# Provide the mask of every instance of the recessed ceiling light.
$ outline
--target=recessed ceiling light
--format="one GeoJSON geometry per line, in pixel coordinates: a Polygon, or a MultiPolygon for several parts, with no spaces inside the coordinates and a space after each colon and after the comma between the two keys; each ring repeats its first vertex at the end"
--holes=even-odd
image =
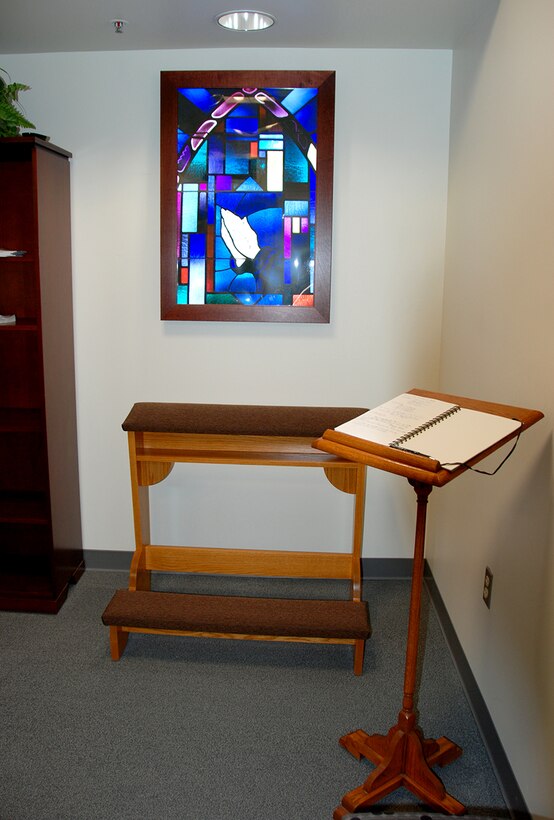
{"type": "Polygon", "coordinates": [[[218,15],[216,19],[219,25],[229,30],[246,32],[251,31],[260,31],[271,27],[275,22],[275,18],[271,15],[264,12],[253,10],[233,10],[218,15]]]}

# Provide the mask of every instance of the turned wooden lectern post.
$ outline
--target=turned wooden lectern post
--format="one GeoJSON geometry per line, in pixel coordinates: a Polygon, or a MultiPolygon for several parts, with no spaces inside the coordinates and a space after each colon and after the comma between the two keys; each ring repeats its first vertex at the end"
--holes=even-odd
{"type": "Polygon", "coordinates": [[[349,813],[365,809],[399,787],[405,787],[426,804],[450,814],[463,814],[466,808],[448,792],[431,767],[446,765],[462,755],[462,749],[447,738],[425,739],[417,723],[417,714],[414,706],[420,625],[421,595],[423,580],[426,520],[428,498],[434,486],[442,486],[470,468],[543,417],[541,412],[413,389],[414,394],[453,403],[466,408],[516,419],[522,423],[520,428],[481,452],[467,463],[450,470],[443,468],[438,461],[421,455],[396,449],[331,430],[315,442],[314,446],[327,452],[403,476],[408,479],[417,496],[417,511],[402,705],[397,722],[386,735],[370,735],[359,729],[340,738],[340,744],[357,759],[365,757],[377,766],[362,785],[345,794],[333,815],[334,820],[339,820],[349,813]]]}

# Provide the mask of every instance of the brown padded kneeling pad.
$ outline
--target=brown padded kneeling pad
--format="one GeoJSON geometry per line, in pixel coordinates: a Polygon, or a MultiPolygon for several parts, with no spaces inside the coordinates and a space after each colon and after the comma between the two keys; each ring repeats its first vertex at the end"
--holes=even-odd
{"type": "Polygon", "coordinates": [[[120,589],[115,594],[102,615],[104,625],[142,628],[237,634],[266,635],[298,637],[367,639],[371,632],[367,603],[344,600],[314,600],[257,598],[233,596],[218,596],[142,591],[132,591],[120,589]]]}
{"type": "Polygon", "coordinates": [[[136,403],[122,425],[124,431],[228,435],[277,436],[318,438],[328,429],[333,428],[366,412],[366,408],[274,406],[243,405],[160,403],[136,403]]]}

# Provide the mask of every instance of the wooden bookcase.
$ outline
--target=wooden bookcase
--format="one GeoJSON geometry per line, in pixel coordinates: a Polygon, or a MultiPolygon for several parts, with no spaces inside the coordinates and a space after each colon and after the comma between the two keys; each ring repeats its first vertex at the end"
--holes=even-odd
{"type": "Polygon", "coordinates": [[[69,152],[34,137],[0,138],[0,249],[26,252],[20,256],[0,256],[0,315],[16,315],[16,323],[0,325],[0,609],[57,613],[67,594],[68,582],[78,580],[83,569],[77,451],[71,274],[69,152]]]}

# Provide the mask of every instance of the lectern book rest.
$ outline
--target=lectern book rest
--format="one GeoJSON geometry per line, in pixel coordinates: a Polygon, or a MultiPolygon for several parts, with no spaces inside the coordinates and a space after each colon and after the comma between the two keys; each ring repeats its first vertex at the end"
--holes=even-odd
{"type": "Polygon", "coordinates": [[[453,470],[523,425],[519,420],[461,407],[461,405],[411,393],[405,393],[335,428],[337,432],[341,432],[437,460],[446,469],[453,470]]]}
{"type": "Polygon", "coordinates": [[[416,389],[412,389],[361,415],[324,433],[314,444],[316,448],[414,479],[440,487],[512,439],[543,415],[539,412],[513,406],[497,404],[416,389]]]}

